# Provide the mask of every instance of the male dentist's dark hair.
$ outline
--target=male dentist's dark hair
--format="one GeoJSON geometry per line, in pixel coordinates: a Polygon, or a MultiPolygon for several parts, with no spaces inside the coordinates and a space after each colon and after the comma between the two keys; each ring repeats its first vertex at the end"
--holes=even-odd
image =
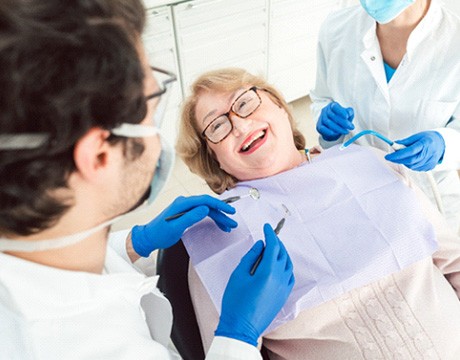
{"type": "MultiPolygon", "coordinates": [[[[144,26],[145,14],[141,0],[0,0],[0,135],[13,134],[46,134],[49,138],[42,146],[32,149],[0,149],[0,236],[29,235],[52,226],[73,203],[73,199],[55,195],[57,189],[66,188],[68,176],[75,170],[73,152],[76,142],[92,128],[97,127],[110,130],[123,123],[139,123],[146,115],[147,109],[143,88],[144,74],[139,52],[140,36],[144,26]]],[[[108,139],[113,143],[124,142],[125,155],[137,148],[137,157],[144,147],[133,146],[133,141],[112,136],[108,139]]]]}

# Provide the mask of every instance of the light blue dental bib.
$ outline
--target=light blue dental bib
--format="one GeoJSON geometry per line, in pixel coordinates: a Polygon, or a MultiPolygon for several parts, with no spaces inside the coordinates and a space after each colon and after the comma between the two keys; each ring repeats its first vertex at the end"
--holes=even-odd
{"type": "Polygon", "coordinates": [[[256,241],[263,238],[263,224],[267,222],[274,227],[283,216],[287,219],[279,235],[293,260],[296,281],[293,291],[284,307],[266,331],[266,333],[294,318],[301,311],[321,304],[338,297],[348,291],[368,284],[407,267],[416,262],[432,255],[437,247],[433,228],[424,216],[413,191],[401,182],[396,175],[380,161],[371,149],[351,144],[345,151],[339,151],[337,146],[325,151],[310,163],[305,163],[298,167],[271,177],[239,183],[237,187],[222,194],[222,198],[239,195],[246,195],[252,186],[260,191],[260,200],[247,197],[233,204],[237,210],[234,218],[238,223],[238,227],[230,233],[223,233],[211,220],[206,219],[188,230],[182,238],[195,269],[219,312],[223,293],[230,276],[242,257],[256,241]],[[286,207],[291,215],[286,215],[286,207]]]}

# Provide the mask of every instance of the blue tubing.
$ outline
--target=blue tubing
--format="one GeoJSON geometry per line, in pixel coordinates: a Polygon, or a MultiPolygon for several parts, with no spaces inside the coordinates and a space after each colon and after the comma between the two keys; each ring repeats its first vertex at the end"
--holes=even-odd
{"type": "Polygon", "coordinates": [[[395,143],[381,134],[375,131],[371,130],[363,130],[351,138],[340,146],[340,150],[344,149],[361,137],[365,135],[372,135],[377,137],[385,142],[391,146],[395,143]]]}

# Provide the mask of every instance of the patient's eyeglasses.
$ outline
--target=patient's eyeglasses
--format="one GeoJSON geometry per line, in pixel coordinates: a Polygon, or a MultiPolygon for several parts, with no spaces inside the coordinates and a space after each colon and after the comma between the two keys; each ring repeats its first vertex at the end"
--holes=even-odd
{"type": "Polygon", "coordinates": [[[244,92],[236,98],[228,112],[217,117],[208,124],[202,133],[202,136],[211,142],[216,144],[222,141],[230,134],[233,129],[233,124],[229,116],[231,112],[242,118],[247,118],[259,108],[262,102],[257,90],[264,90],[254,86],[244,92]]]}

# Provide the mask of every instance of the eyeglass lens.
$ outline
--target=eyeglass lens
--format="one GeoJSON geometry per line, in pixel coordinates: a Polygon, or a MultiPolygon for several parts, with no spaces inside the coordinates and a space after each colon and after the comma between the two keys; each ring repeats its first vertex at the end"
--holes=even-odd
{"type": "MultiPolygon", "coordinates": [[[[239,96],[232,105],[231,111],[241,118],[245,118],[249,116],[260,106],[261,102],[260,98],[253,87],[252,89],[248,90],[239,96]]],[[[232,130],[233,126],[228,116],[229,115],[222,115],[210,123],[206,129],[205,132],[206,137],[213,143],[217,143],[223,140],[232,130]]]]}
{"type": "Polygon", "coordinates": [[[147,98],[153,99],[155,102],[155,110],[153,118],[154,123],[157,127],[161,128],[167,108],[167,106],[171,91],[170,90],[174,81],[175,81],[175,77],[171,79],[171,75],[165,71],[154,68],[151,68],[154,77],[159,87],[159,89],[154,95],[147,98]]]}

